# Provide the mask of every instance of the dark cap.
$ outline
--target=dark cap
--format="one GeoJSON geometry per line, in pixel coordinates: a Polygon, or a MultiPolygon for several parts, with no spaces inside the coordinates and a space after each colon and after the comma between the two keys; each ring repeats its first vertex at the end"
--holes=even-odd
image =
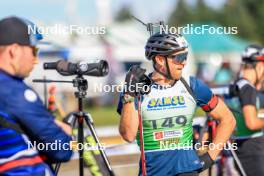
{"type": "Polygon", "coordinates": [[[13,16],[12,17],[8,17],[1,20],[0,21],[0,45],[8,45],[16,43],[21,45],[36,46],[39,40],[43,38],[41,34],[38,31],[38,29],[36,25],[28,20],[21,18],[13,16]]]}

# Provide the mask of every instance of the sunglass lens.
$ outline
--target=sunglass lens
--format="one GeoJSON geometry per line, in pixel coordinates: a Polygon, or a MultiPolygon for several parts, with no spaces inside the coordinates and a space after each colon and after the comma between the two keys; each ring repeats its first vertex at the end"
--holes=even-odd
{"type": "Polygon", "coordinates": [[[187,53],[180,53],[182,54],[177,54],[174,58],[176,61],[181,63],[182,62],[186,60],[187,60],[187,53]]]}

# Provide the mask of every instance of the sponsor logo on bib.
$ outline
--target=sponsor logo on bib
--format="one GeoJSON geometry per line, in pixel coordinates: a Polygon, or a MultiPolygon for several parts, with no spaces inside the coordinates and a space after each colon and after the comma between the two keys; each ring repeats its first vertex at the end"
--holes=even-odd
{"type": "Polygon", "coordinates": [[[148,107],[149,109],[163,107],[185,107],[185,100],[183,96],[171,96],[173,97],[169,96],[171,97],[154,98],[150,99],[148,103],[148,107]]]}
{"type": "Polygon", "coordinates": [[[174,130],[172,131],[168,131],[154,132],[153,135],[154,136],[154,140],[161,140],[165,139],[174,138],[182,137],[183,133],[183,131],[181,130],[174,130]]]}

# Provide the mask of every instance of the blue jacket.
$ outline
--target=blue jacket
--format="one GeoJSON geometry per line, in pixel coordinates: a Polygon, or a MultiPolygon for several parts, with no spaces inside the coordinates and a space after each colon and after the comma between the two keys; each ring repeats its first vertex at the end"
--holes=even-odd
{"type": "Polygon", "coordinates": [[[72,154],[72,150],[64,150],[58,147],[54,151],[52,147],[45,148],[40,151],[33,148],[29,141],[33,144],[45,143],[43,144],[51,143],[70,144],[71,137],[64,133],[62,129],[55,124],[53,116],[48,112],[37,94],[31,88],[26,85],[22,79],[12,76],[0,69],[0,116],[8,120],[9,122],[19,124],[26,134],[22,134],[12,129],[8,129],[0,126],[0,173],[4,175],[10,175],[14,176],[19,175],[44,175],[53,174],[49,166],[44,162],[45,158],[52,162],[60,162],[69,160],[72,154]]]}

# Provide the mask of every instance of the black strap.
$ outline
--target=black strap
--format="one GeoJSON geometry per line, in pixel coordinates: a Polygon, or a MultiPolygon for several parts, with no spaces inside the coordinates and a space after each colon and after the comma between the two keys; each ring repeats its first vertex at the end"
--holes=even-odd
{"type": "Polygon", "coordinates": [[[0,116],[0,126],[6,128],[12,129],[19,133],[24,133],[24,132],[21,127],[17,124],[11,122],[4,118],[5,117],[0,116]]]}
{"type": "Polygon", "coordinates": [[[180,80],[184,85],[189,93],[193,98],[195,101],[196,103],[197,101],[197,100],[193,93],[193,91],[191,89],[189,85],[183,77],[181,77],[180,80]]]}
{"type": "Polygon", "coordinates": [[[156,67],[156,61],[157,60],[153,59],[153,67],[155,71],[167,78],[167,75],[161,71],[156,67]]]}

